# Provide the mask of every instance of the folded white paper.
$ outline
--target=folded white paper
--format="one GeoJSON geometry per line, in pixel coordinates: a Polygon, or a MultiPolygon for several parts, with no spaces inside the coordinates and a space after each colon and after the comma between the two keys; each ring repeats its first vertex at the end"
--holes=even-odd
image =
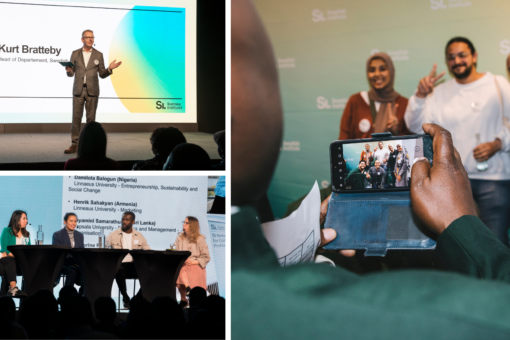
{"type": "Polygon", "coordinates": [[[320,244],[320,207],[321,203],[319,187],[316,181],[313,188],[302,202],[299,208],[289,216],[283,219],[262,224],[262,230],[268,242],[275,251],[281,266],[287,266],[303,262],[313,262],[315,253],[317,248],[320,244]]]}

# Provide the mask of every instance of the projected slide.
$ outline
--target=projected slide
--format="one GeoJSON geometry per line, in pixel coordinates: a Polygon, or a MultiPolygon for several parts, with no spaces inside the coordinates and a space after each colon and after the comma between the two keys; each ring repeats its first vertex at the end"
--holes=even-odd
{"type": "MultiPolygon", "coordinates": [[[[103,54],[106,68],[114,60],[123,61],[110,77],[99,79],[100,94],[96,120],[102,122],[196,122],[196,2],[192,1],[169,0],[166,7],[141,5],[134,6],[68,2],[0,2],[2,17],[0,21],[0,67],[2,78],[0,85],[0,123],[69,123],[72,111],[72,94],[74,78],[68,76],[59,62],[70,60],[72,52],[82,48],[82,31],[91,29],[95,38],[95,49],[103,54]],[[43,17],[44,25],[39,24],[43,17]]],[[[91,60],[87,67],[97,64],[97,60],[91,60]]]]}
{"type": "MultiPolygon", "coordinates": [[[[207,196],[208,180],[207,176],[195,177],[143,176],[126,176],[122,177],[86,175],[82,176],[36,177],[0,177],[0,222],[6,227],[13,211],[19,209],[26,211],[30,225],[27,229],[34,245],[38,226],[43,225],[44,244],[52,244],[52,234],[63,227],[63,216],[68,212],[74,212],[78,217],[77,230],[83,233],[85,248],[94,248],[98,246],[99,235],[102,227],[106,236],[112,231],[120,228],[123,211],[133,211],[137,217],[134,228],[142,233],[147,240],[150,247],[155,250],[164,250],[169,248],[182,230],[182,222],[188,215],[196,217],[200,224],[200,232],[205,236],[211,259],[206,268],[208,291],[225,295],[225,215],[207,215],[207,196]]],[[[114,283],[112,296],[117,296],[117,287],[114,283]]]]}

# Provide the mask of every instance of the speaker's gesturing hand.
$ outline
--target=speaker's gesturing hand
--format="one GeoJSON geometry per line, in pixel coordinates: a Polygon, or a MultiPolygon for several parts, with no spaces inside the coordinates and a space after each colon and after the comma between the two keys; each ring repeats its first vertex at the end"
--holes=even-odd
{"type": "Polygon", "coordinates": [[[423,130],[433,138],[433,166],[431,167],[429,161],[425,158],[417,159],[412,169],[411,180],[411,205],[417,215],[433,232],[440,234],[455,220],[465,215],[477,215],[475,204],[473,198],[469,179],[461,161],[460,155],[454,147],[450,132],[435,124],[423,124],[423,130]]]}
{"type": "Polygon", "coordinates": [[[417,97],[424,98],[433,91],[434,86],[437,81],[443,77],[446,72],[444,71],[438,75],[436,77],[437,64],[434,64],[432,69],[428,76],[425,77],[420,80],[419,83],[416,95],[417,97]]]}
{"type": "Polygon", "coordinates": [[[122,62],[120,61],[116,63],[114,62],[117,60],[115,60],[110,64],[109,69],[112,70],[120,66],[122,62]]]}

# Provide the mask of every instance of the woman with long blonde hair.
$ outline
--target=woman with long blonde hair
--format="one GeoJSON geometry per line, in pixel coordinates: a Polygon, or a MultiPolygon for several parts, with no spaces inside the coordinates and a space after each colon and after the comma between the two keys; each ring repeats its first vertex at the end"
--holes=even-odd
{"type": "Polygon", "coordinates": [[[182,267],[177,280],[177,287],[181,296],[181,301],[187,302],[187,297],[192,288],[198,286],[207,290],[206,275],[206,266],[210,259],[208,247],[204,236],[200,232],[200,227],[198,219],[192,216],[187,216],[183,222],[183,230],[176,239],[174,245],[177,250],[188,251],[192,252],[190,256],[185,262],[185,265],[182,267]]]}

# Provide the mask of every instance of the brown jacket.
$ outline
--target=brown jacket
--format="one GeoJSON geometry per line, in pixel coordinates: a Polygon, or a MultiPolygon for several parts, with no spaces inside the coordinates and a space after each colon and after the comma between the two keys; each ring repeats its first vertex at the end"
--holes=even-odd
{"type": "MultiPolygon", "coordinates": [[[[359,92],[350,97],[343,112],[340,125],[340,131],[339,140],[353,139],[370,138],[374,130],[369,104],[367,104],[359,92]],[[368,125],[364,123],[370,123],[368,125]],[[362,127],[364,131],[361,130],[362,127]]],[[[399,130],[400,131],[399,135],[408,135],[412,134],[407,127],[404,120],[404,116],[408,102],[407,98],[400,96],[396,98],[395,103],[399,104],[397,115],[399,130]]]]}
{"type": "Polygon", "coordinates": [[[72,52],[70,60],[75,66],[75,69],[66,74],[70,77],[74,77],[73,94],[77,96],[82,95],[83,84],[85,75],[86,75],[87,91],[90,96],[100,96],[98,76],[104,79],[112,74],[106,67],[105,69],[103,54],[92,47],[91,58],[86,66],[83,56],[83,47],[72,52]]]}
{"type": "MultiPolygon", "coordinates": [[[[144,236],[133,228],[131,243],[131,249],[136,250],[149,250],[151,249],[146,240],[144,236]]],[[[107,237],[110,241],[114,249],[123,249],[123,233],[122,228],[120,228],[111,232],[107,237]]]]}
{"type": "Polygon", "coordinates": [[[360,161],[363,160],[364,160],[367,166],[370,166],[372,161],[373,161],[372,151],[368,151],[368,156],[367,158],[367,154],[366,150],[363,150],[360,156],[360,161]]]}
{"type": "Polygon", "coordinates": [[[196,243],[190,243],[187,238],[178,235],[175,241],[174,245],[176,246],[176,250],[189,251],[191,252],[191,256],[187,259],[194,260],[198,260],[199,264],[201,268],[205,269],[207,264],[210,260],[209,250],[207,244],[203,235],[198,236],[196,243]]]}

